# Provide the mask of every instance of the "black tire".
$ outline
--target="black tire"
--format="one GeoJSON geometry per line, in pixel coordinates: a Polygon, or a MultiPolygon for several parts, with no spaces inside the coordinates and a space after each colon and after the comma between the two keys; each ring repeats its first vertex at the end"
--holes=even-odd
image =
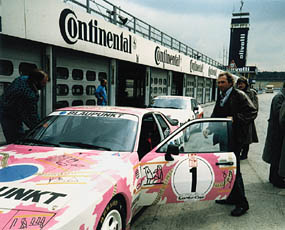
{"type": "Polygon", "coordinates": [[[124,230],[125,228],[125,208],[121,201],[117,198],[113,198],[108,204],[102,214],[99,221],[97,228],[97,230],[109,230],[113,229],[124,230]]]}

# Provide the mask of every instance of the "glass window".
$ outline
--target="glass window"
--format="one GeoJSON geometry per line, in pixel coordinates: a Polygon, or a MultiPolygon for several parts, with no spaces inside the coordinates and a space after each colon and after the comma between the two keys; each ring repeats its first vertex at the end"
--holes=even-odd
{"type": "MultiPolygon", "coordinates": [[[[80,110],[80,115],[76,115],[76,111],[72,111],[73,115],[67,113],[71,111],[67,111],[59,115],[49,116],[44,120],[31,132],[27,138],[39,140],[53,144],[59,145],[59,147],[69,148],[96,149],[102,151],[102,155],[106,151],[111,151],[132,152],[136,141],[138,122],[138,117],[133,115],[117,113],[112,113],[106,112],[107,116],[96,116],[96,111],[88,111],[94,115],[86,116],[82,115],[80,110]]],[[[39,143],[40,146],[45,144],[39,143]]]]}
{"type": "Polygon", "coordinates": [[[69,91],[69,89],[68,85],[62,84],[57,84],[56,89],[56,95],[59,96],[64,96],[68,95],[69,91]]]}
{"type": "Polygon", "coordinates": [[[100,82],[102,79],[107,79],[107,74],[104,72],[99,72],[99,75],[98,78],[100,82]]]}
{"type": "Polygon", "coordinates": [[[164,136],[164,138],[168,136],[170,132],[170,129],[166,122],[160,114],[155,114],[156,117],[162,129],[164,136]]]}
{"type": "Polygon", "coordinates": [[[154,78],[154,84],[157,84],[158,83],[158,79],[156,78],[154,78]]]}
{"type": "Polygon", "coordinates": [[[160,78],[159,80],[159,84],[162,85],[162,79],[160,78]]]}
{"type": "Polygon", "coordinates": [[[72,72],[72,79],[75,80],[83,80],[83,71],[79,69],[73,69],[72,72]]]}
{"type": "Polygon", "coordinates": [[[9,76],[13,74],[13,63],[11,61],[7,60],[0,60],[0,75],[2,75],[9,76]]]}
{"type": "Polygon", "coordinates": [[[29,73],[33,70],[37,68],[37,66],[36,65],[32,63],[28,63],[22,62],[21,64],[20,62],[19,69],[19,74],[22,75],[29,75],[29,73]]]}
{"type": "Polygon", "coordinates": [[[126,86],[125,90],[127,98],[128,97],[134,97],[134,89],[135,85],[134,87],[135,81],[132,79],[127,79],[126,82],[126,86]]]}
{"type": "Polygon", "coordinates": [[[87,81],[95,81],[96,79],[96,72],[94,71],[89,71],[89,69],[86,73],[86,77],[87,81]]]}
{"type": "Polygon", "coordinates": [[[162,88],[160,86],[158,90],[160,95],[161,93],[162,95],[162,88]]]}
{"type": "Polygon", "coordinates": [[[191,103],[190,105],[190,101],[183,99],[178,98],[160,97],[156,97],[158,98],[154,98],[153,102],[152,107],[161,108],[166,108],[183,109],[190,109],[191,103]]]}
{"type": "Polygon", "coordinates": [[[83,95],[83,86],[81,85],[73,85],[72,90],[72,94],[75,95],[83,95]]]}
{"type": "Polygon", "coordinates": [[[138,152],[140,160],[146,153],[147,153],[161,142],[161,137],[159,131],[157,127],[157,124],[152,115],[147,114],[147,115],[144,116],[142,121],[141,132],[139,141],[138,152]]]}
{"type": "Polygon", "coordinates": [[[7,82],[0,82],[0,96],[3,95],[3,94],[8,87],[11,83],[7,82]]]}
{"type": "Polygon", "coordinates": [[[203,121],[205,122],[197,122],[186,127],[174,136],[158,150],[164,152],[169,144],[179,145],[179,137],[186,130],[184,129],[188,129],[190,134],[189,137],[189,141],[184,143],[180,143],[184,147],[179,149],[181,150],[178,152],[191,153],[203,153],[226,152],[230,151],[229,138],[230,138],[228,125],[231,122],[221,121],[213,121],[209,122],[203,121]]]}
{"type": "Polygon", "coordinates": [[[96,105],[96,101],[94,100],[87,100],[86,103],[86,105],[96,105]]]}
{"type": "Polygon", "coordinates": [[[83,101],[81,100],[75,100],[73,101],[72,102],[72,106],[76,106],[83,105],[83,101]]]}
{"type": "Polygon", "coordinates": [[[163,81],[164,86],[165,85],[167,85],[167,80],[165,78],[163,81]]]}
{"type": "Polygon", "coordinates": [[[68,107],[69,105],[68,101],[57,101],[55,107],[55,109],[64,108],[64,107],[68,107]]]}
{"type": "Polygon", "coordinates": [[[69,75],[69,70],[67,68],[63,67],[56,67],[56,78],[59,79],[68,79],[69,75]]]}
{"type": "Polygon", "coordinates": [[[96,87],[94,86],[89,86],[91,85],[87,86],[86,87],[86,94],[89,95],[95,95],[96,87]]]}
{"type": "Polygon", "coordinates": [[[157,91],[157,87],[154,88],[154,92],[156,95],[157,91]]]}

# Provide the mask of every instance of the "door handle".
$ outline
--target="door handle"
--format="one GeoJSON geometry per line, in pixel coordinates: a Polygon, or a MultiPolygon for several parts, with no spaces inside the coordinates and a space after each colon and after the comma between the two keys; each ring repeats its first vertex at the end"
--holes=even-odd
{"type": "Polygon", "coordinates": [[[233,162],[216,162],[216,165],[232,165],[235,163],[233,162]]]}

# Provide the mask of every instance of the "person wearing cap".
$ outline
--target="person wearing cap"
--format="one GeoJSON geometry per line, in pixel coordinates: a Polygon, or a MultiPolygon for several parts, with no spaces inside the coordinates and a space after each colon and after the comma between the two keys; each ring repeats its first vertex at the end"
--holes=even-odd
{"type": "MultiPolygon", "coordinates": [[[[240,159],[243,160],[247,159],[248,156],[249,146],[252,143],[256,143],[258,142],[258,138],[255,123],[254,125],[254,120],[250,123],[249,127],[249,131],[248,129],[249,134],[246,139],[243,146],[242,147],[241,151],[241,155],[240,159]]],[[[243,77],[240,77],[237,81],[237,88],[245,92],[248,97],[250,98],[257,110],[257,112],[259,107],[258,103],[258,99],[256,91],[250,88],[249,85],[247,78],[243,77]]]]}
{"type": "Polygon", "coordinates": [[[270,164],[269,181],[274,186],[280,188],[285,188],[285,158],[284,154],[285,154],[284,146],[282,146],[283,140],[285,136],[284,130],[283,117],[284,110],[283,105],[285,101],[285,81],[282,88],[279,93],[274,96],[271,103],[270,113],[268,121],[268,125],[266,138],[265,145],[263,151],[262,159],[266,162],[270,164]]]}
{"type": "Polygon", "coordinates": [[[8,87],[4,92],[0,101],[0,120],[2,128],[7,144],[13,143],[19,139],[25,134],[23,125],[24,124],[30,129],[34,128],[40,120],[38,113],[38,108],[39,92],[46,84],[48,80],[48,76],[43,70],[33,69],[28,75],[22,76],[17,77],[8,87]]]}

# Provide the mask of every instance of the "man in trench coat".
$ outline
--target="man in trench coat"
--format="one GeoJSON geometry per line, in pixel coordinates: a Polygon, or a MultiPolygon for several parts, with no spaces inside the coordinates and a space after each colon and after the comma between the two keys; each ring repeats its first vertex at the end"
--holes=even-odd
{"type": "MultiPolygon", "coordinates": [[[[266,139],[262,157],[264,161],[270,164],[270,168],[269,181],[276,187],[281,188],[285,188],[285,179],[284,181],[285,175],[285,153],[284,146],[282,150],[282,143],[285,135],[284,132],[284,125],[282,130],[282,127],[280,124],[280,110],[282,105],[285,100],[285,81],[283,87],[278,94],[274,96],[272,100],[270,112],[270,116],[268,122],[268,126],[266,139]],[[281,151],[283,155],[281,157],[281,151]]],[[[282,108],[282,115],[284,112],[284,108],[282,108]]],[[[284,114],[281,120],[285,119],[284,118],[284,114]]]]}
{"type": "MultiPolygon", "coordinates": [[[[243,145],[244,144],[248,134],[249,124],[256,118],[257,114],[257,110],[252,102],[244,92],[233,87],[234,83],[234,79],[232,75],[227,72],[219,74],[217,82],[218,83],[218,87],[221,92],[218,96],[213,112],[211,117],[215,117],[219,118],[226,117],[231,118],[233,122],[232,124],[233,138],[233,150],[236,156],[237,162],[236,180],[235,181],[234,186],[229,196],[226,200],[216,200],[216,203],[223,204],[232,204],[236,206],[234,210],[232,210],[231,215],[234,216],[240,216],[246,213],[249,208],[249,204],[245,195],[244,186],[241,172],[240,171],[240,152],[243,145]]],[[[207,137],[206,132],[203,136],[207,137]]]]}

